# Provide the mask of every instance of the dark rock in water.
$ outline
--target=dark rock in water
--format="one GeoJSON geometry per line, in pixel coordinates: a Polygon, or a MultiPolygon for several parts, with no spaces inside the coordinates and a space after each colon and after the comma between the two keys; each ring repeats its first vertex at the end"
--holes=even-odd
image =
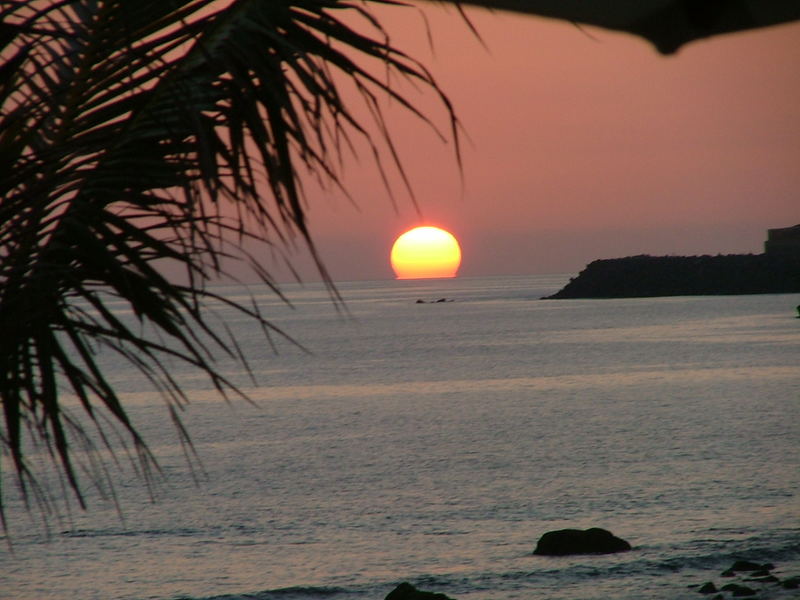
{"type": "Polygon", "coordinates": [[[568,529],[546,532],[539,540],[533,554],[539,555],[558,556],[581,554],[607,554],[627,551],[631,550],[631,545],[626,541],[615,536],[609,531],[599,528],[591,528],[586,530],[568,529]]]}
{"type": "Polygon", "coordinates": [[[400,584],[385,597],[385,600],[453,600],[444,594],[419,590],[406,581],[400,584]]]}
{"type": "Polygon", "coordinates": [[[765,571],[769,571],[775,567],[771,564],[759,564],[754,562],[742,560],[737,560],[729,570],[736,572],[765,571]]]}
{"type": "Polygon", "coordinates": [[[726,585],[721,588],[722,591],[726,591],[731,592],[734,597],[743,597],[752,596],[756,595],[756,591],[746,586],[731,583],[726,585]]]}
{"type": "Polygon", "coordinates": [[[736,576],[736,572],[731,569],[729,569],[721,573],[721,576],[727,578],[736,576]]]}
{"type": "Polygon", "coordinates": [[[762,576],[746,578],[743,581],[745,582],[762,583],[772,583],[779,582],[778,578],[770,574],[762,575],[762,576]]]}
{"type": "Polygon", "coordinates": [[[713,582],[707,582],[699,588],[698,592],[702,594],[707,594],[716,593],[718,590],[713,582]]]}
{"type": "Polygon", "coordinates": [[[800,588],[800,576],[794,576],[781,582],[781,586],[787,589],[796,589],[800,588]]]}
{"type": "Polygon", "coordinates": [[[418,304],[422,304],[426,303],[425,301],[421,299],[417,299],[416,302],[418,304]]]}
{"type": "Polygon", "coordinates": [[[770,571],[765,568],[760,570],[749,573],[751,577],[764,577],[771,576],[771,575],[770,571]]]}

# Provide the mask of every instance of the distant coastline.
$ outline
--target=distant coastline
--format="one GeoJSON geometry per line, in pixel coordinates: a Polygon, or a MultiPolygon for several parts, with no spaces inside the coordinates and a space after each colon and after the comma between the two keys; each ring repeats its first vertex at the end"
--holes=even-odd
{"type": "Polygon", "coordinates": [[[545,299],[614,298],[701,295],[731,295],[785,293],[800,293],[800,256],[766,254],[744,254],[688,256],[657,256],[643,255],[593,261],[561,290],[545,299]]]}

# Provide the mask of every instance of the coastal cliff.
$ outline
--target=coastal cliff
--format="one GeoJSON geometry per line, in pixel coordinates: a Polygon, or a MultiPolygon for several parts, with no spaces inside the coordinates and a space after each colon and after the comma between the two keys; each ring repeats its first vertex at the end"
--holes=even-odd
{"type": "Polygon", "coordinates": [[[545,298],[551,299],[602,298],[645,297],[691,295],[729,295],[775,293],[800,293],[800,257],[767,254],[699,256],[655,256],[643,255],[612,259],[596,260],[591,263],[556,294],[545,298]]]}

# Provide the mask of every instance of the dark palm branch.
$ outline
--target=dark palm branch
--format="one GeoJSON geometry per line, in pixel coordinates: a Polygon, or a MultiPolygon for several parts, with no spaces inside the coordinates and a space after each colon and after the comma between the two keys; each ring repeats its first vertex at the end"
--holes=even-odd
{"type": "MultiPolygon", "coordinates": [[[[221,301],[205,284],[221,274],[223,262],[244,239],[260,239],[282,248],[300,241],[310,249],[324,278],[330,283],[309,236],[299,180],[307,173],[338,187],[338,163],[356,135],[365,139],[377,156],[395,156],[388,136],[378,145],[367,129],[385,131],[379,103],[384,95],[425,119],[391,84],[392,73],[433,88],[451,110],[423,67],[390,46],[379,25],[361,4],[336,0],[26,0],[0,3],[0,347],[0,398],[3,412],[0,443],[26,498],[43,499],[25,451],[34,442],[49,452],[72,495],[84,506],[83,485],[75,449],[94,451],[98,439],[111,450],[110,429],[132,443],[146,479],[156,465],[98,360],[98,353],[112,351],[124,357],[167,396],[173,416],[188,398],[160,361],[165,357],[182,360],[205,373],[223,395],[239,391],[215,369],[213,358],[220,351],[242,360],[234,340],[217,334],[204,312],[209,303],[221,301]],[[346,83],[366,104],[367,123],[357,119],[340,90],[346,83]],[[162,276],[159,265],[168,260],[184,266],[188,283],[177,283],[162,276]],[[144,326],[133,329],[115,315],[110,303],[124,301],[144,326]],[[81,415],[67,411],[63,402],[65,392],[78,399],[81,415]]],[[[234,305],[269,331],[270,323],[254,308],[234,305]]],[[[242,257],[279,294],[268,272],[252,257],[242,257]]],[[[79,452],[93,480],[103,480],[102,468],[79,452]]],[[[0,516],[5,520],[0,489],[0,516]]]]}

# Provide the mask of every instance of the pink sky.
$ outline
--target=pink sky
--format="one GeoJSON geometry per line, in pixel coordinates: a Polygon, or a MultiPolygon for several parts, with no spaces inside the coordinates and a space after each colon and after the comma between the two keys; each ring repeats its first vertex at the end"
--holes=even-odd
{"type": "MultiPolygon", "coordinates": [[[[389,120],[426,223],[441,226],[459,238],[463,251],[462,276],[576,272],[593,259],[640,254],[701,254],[761,252],[766,229],[800,224],[800,23],[693,42],[669,58],[658,54],[648,43],[633,36],[534,17],[476,9],[468,11],[487,47],[480,44],[452,9],[425,6],[434,44],[432,54],[422,18],[416,9],[394,8],[376,11],[392,31],[394,44],[425,63],[452,101],[470,140],[465,140],[463,184],[451,148],[399,111],[389,110],[389,120]]],[[[347,164],[347,185],[359,209],[337,196],[312,191],[309,198],[311,228],[335,281],[392,278],[388,255],[395,236],[421,222],[408,196],[396,185],[397,207],[393,206],[367,156],[347,164]]],[[[447,124],[440,111],[424,95],[417,100],[430,107],[444,129],[447,124]]]]}

